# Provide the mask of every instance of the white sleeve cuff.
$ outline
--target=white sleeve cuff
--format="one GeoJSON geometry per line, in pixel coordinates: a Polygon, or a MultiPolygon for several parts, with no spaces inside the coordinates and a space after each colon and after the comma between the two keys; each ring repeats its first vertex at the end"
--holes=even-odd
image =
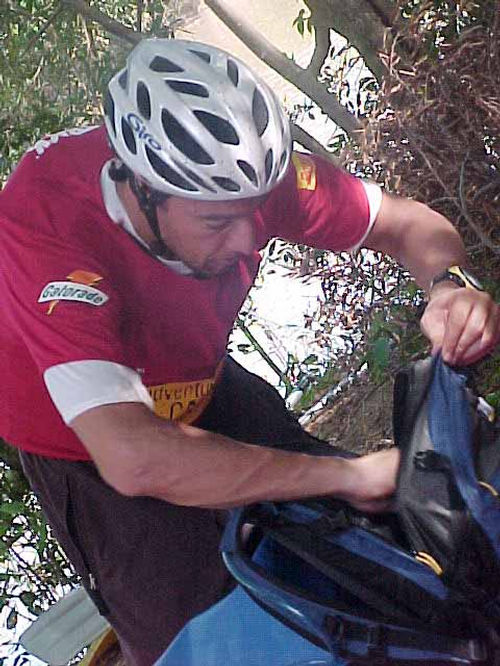
{"type": "Polygon", "coordinates": [[[127,402],[141,402],[153,410],[153,401],[137,372],[125,366],[113,362],[96,360],[85,360],[61,364],[48,368],[44,374],[44,380],[49,394],[65,423],[70,424],[73,419],[89,409],[103,405],[127,402]]]}
{"type": "Polygon", "coordinates": [[[369,234],[374,224],[380,209],[382,201],[383,192],[380,186],[372,181],[362,180],[362,184],[364,188],[367,197],[369,209],[369,223],[362,237],[355,246],[347,250],[352,253],[356,253],[362,245],[369,234]]]}

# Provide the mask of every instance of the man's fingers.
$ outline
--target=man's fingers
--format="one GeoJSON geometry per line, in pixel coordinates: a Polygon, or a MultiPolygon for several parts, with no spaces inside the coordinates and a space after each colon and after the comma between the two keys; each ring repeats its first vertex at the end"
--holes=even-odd
{"type": "Polygon", "coordinates": [[[488,325],[489,312],[480,304],[472,304],[467,313],[467,317],[465,320],[465,312],[462,307],[460,313],[456,317],[454,312],[451,312],[448,321],[449,326],[445,336],[443,347],[443,359],[447,362],[453,365],[462,364],[474,346],[478,350],[488,325]],[[450,344],[447,340],[451,340],[450,344]]]}
{"type": "Polygon", "coordinates": [[[473,309],[473,304],[467,299],[451,304],[447,314],[444,334],[442,344],[442,355],[445,362],[452,364],[454,359],[457,348],[466,328],[473,309]]]}
{"type": "Polygon", "coordinates": [[[444,361],[451,365],[466,365],[475,362],[490,352],[500,341],[500,308],[486,292],[478,292],[462,288],[439,293],[431,299],[425,311],[421,321],[422,330],[432,343],[432,354],[434,355],[441,351],[444,361]]]}
{"type": "Polygon", "coordinates": [[[494,309],[484,327],[481,337],[472,344],[463,352],[463,356],[457,363],[461,362],[466,365],[474,363],[493,350],[500,341],[500,318],[494,309]]]}
{"type": "Polygon", "coordinates": [[[484,293],[477,293],[467,290],[460,290],[450,294],[449,298],[437,299],[426,326],[426,332],[432,341],[434,354],[440,349],[444,360],[451,365],[464,365],[474,362],[491,351],[500,340],[500,309],[490,296],[484,293]]]}

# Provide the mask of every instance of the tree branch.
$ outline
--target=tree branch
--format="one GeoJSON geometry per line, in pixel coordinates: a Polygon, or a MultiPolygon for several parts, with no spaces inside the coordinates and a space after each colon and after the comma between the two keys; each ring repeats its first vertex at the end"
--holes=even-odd
{"type": "Polygon", "coordinates": [[[474,221],[469,213],[465,197],[464,189],[465,169],[466,163],[469,155],[467,154],[461,166],[459,181],[459,199],[461,207],[461,214],[471,228],[484,246],[488,247],[492,252],[498,256],[500,256],[500,246],[492,242],[475,221],[474,221]]]}
{"type": "Polygon", "coordinates": [[[94,7],[90,7],[85,0],[61,0],[62,6],[75,12],[80,14],[90,20],[97,22],[110,33],[133,44],[138,43],[144,36],[143,34],[133,30],[113,19],[94,7]]]}
{"type": "Polygon", "coordinates": [[[137,0],[137,18],[136,22],[137,28],[136,28],[138,32],[142,32],[142,20],[144,7],[143,2],[143,0],[137,0]]]}
{"type": "Polygon", "coordinates": [[[246,325],[240,316],[236,319],[236,324],[247,338],[255,349],[269,366],[279,377],[284,384],[286,388],[287,393],[291,390],[292,386],[286,375],[286,373],[279,368],[274,362],[257,340],[246,325]]]}
{"type": "Polygon", "coordinates": [[[36,43],[43,35],[50,26],[64,9],[61,2],[50,15],[34,36],[32,38],[24,49],[23,54],[24,55],[31,52],[36,43]]]}
{"type": "Polygon", "coordinates": [[[312,153],[320,155],[324,157],[338,166],[339,162],[333,154],[325,149],[323,145],[319,143],[316,139],[298,125],[292,123],[291,128],[293,141],[295,141],[312,153]]]}
{"type": "Polygon", "coordinates": [[[393,0],[367,0],[368,4],[370,4],[375,13],[377,14],[383,24],[387,28],[393,28],[395,18],[397,14],[397,6],[393,0]]]}
{"type": "Polygon", "coordinates": [[[384,47],[386,28],[369,0],[304,0],[310,11],[313,22],[320,25],[326,25],[340,34],[359,51],[369,69],[380,82],[386,73],[385,65],[379,57],[384,47]]]}
{"type": "Polygon", "coordinates": [[[327,92],[326,87],[310,77],[309,71],[300,68],[269,42],[257,31],[249,25],[229,7],[229,3],[222,0],[205,0],[206,5],[232,30],[238,38],[262,60],[290,82],[302,91],[324,111],[335,123],[341,127],[356,141],[356,132],[361,131],[361,124],[356,117],[344,108],[333,95],[327,92]]]}
{"type": "Polygon", "coordinates": [[[308,69],[315,78],[319,77],[323,63],[328,55],[330,48],[330,30],[329,26],[313,23],[315,32],[315,49],[310,63],[308,69]]]}

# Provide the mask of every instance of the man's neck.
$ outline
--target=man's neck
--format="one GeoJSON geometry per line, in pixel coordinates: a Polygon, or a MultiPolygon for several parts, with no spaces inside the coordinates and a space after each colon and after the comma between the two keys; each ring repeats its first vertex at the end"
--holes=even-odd
{"type": "Polygon", "coordinates": [[[178,261],[178,258],[163,244],[159,240],[154,234],[150,226],[146,216],[140,207],[136,197],[127,181],[118,181],[116,185],[117,194],[124,208],[136,233],[145,243],[153,254],[169,261],[178,261]]]}
{"type": "Polygon", "coordinates": [[[127,181],[116,182],[116,191],[119,198],[137,235],[141,238],[146,245],[150,247],[156,240],[147,220],[145,215],[140,208],[136,198],[133,193],[127,181]]]}

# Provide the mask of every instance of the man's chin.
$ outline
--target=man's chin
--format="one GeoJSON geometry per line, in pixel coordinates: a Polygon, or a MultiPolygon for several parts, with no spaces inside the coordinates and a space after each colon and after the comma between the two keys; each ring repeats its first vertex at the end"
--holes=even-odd
{"type": "Polygon", "coordinates": [[[205,268],[192,268],[193,272],[193,277],[200,280],[206,280],[218,277],[233,270],[236,265],[237,265],[238,261],[232,261],[224,264],[220,264],[216,266],[209,266],[205,268]]]}

